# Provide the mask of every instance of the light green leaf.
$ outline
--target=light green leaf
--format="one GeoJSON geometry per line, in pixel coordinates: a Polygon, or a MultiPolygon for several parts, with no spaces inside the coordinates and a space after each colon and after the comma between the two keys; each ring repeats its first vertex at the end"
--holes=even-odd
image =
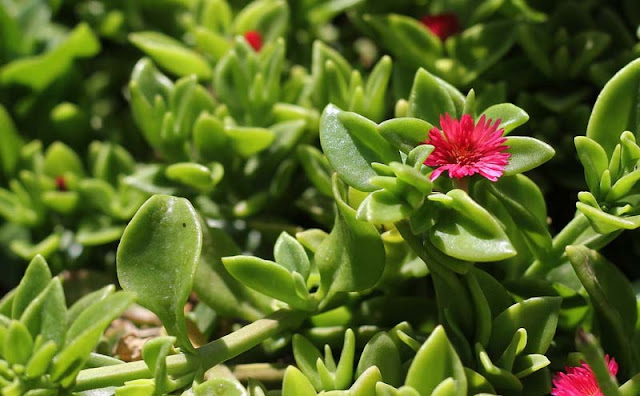
{"type": "Polygon", "coordinates": [[[634,333],[636,319],[638,314],[635,295],[632,286],[624,274],[615,266],[595,251],[582,246],[568,246],[566,251],[570,261],[580,281],[588,293],[598,321],[601,325],[599,337],[604,348],[626,367],[629,372],[634,372],[632,359],[628,341],[634,333]]]}
{"type": "Polygon", "coordinates": [[[202,245],[202,233],[196,212],[188,200],[164,195],[155,195],[142,205],[125,230],[117,251],[117,266],[118,278],[123,289],[136,292],[138,296],[138,303],[154,312],[161,319],[169,334],[176,336],[181,347],[193,350],[187,334],[183,309],[192,288],[195,273],[202,245]]]}
{"type": "Polygon", "coordinates": [[[333,190],[338,209],[334,226],[329,236],[322,243],[314,256],[321,275],[321,288],[328,292],[351,291],[362,291],[374,286],[381,276],[384,269],[385,261],[384,246],[377,230],[371,223],[356,220],[356,211],[345,202],[346,188],[343,184],[334,173],[333,182],[333,190]]]}
{"type": "Polygon", "coordinates": [[[507,138],[506,145],[510,148],[506,151],[512,154],[508,164],[504,170],[504,175],[507,176],[522,173],[535,168],[543,164],[552,158],[555,154],[555,150],[549,145],[539,140],[529,137],[513,136],[507,138]]]}
{"type": "Polygon", "coordinates": [[[293,307],[302,310],[313,310],[315,306],[314,302],[310,300],[307,288],[301,275],[297,272],[291,272],[285,267],[277,264],[271,261],[249,256],[224,257],[222,261],[228,271],[232,275],[243,284],[255,290],[287,303],[293,307]]]}
{"type": "Polygon", "coordinates": [[[452,198],[450,207],[441,214],[438,221],[429,231],[429,240],[441,251],[455,258],[464,260],[481,262],[502,260],[514,256],[516,253],[507,236],[497,220],[488,212],[461,190],[455,189],[446,194],[447,197],[452,198]]]}
{"type": "Polygon", "coordinates": [[[153,59],[162,67],[168,71],[178,76],[185,76],[194,74],[203,80],[211,78],[213,74],[212,68],[204,58],[196,52],[186,47],[180,42],[170,37],[160,33],[152,31],[138,32],[129,34],[129,40],[153,59]]]}
{"type": "Polygon", "coordinates": [[[606,154],[610,156],[619,140],[621,134],[626,130],[635,131],[636,134],[640,133],[640,115],[638,111],[638,90],[640,86],[640,59],[631,62],[615,74],[600,92],[595,104],[588,123],[586,136],[602,146],[606,154]]]}
{"type": "Polygon", "coordinates": [[[523,328],[527,330],[527,344],[524,350],[525,353],[544,354],[547,350],[553,339],[556,329],[561,301],[561,297],[534,297],[512,305],[493,320],[492,332],[488,350],[491,356],[499,357],[505,349],[518,329],[523,328]]]}
{"type": "Polygon", "coordinates": [[[444,381],[450,378],[456,381],[458,388],[459,394],[465,395],[467,392],[467,383],[464,368],[455,350],[449,341],[442,326],[438,326],[425,342],[417,353],[408,371],[405,384],[415,389],[422,395],[429,395],[444,381]]]}
{"type": "Polygon", "coordinates": [[[320,139],[323,150],[332,166],[349,185],[363,191],[372,191],[377,189],[368,182],[373,177],[377,175],[371,166],[372,162],[386,163],[400,160],[399,153],[384,139],[380,136],[375,123],[357,114],[344,112],[332,105],[328,105],[325,109],[320,121],[320,139]]]}

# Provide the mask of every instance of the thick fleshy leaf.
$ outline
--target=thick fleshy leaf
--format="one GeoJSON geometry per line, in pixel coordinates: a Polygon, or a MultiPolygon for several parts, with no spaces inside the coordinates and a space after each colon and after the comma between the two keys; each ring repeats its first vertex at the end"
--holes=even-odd
{"type": "Polygon", "coordinates": [[[355,333],[350,328],[345,331],[341,355],[335,370],[334,382],[336,389],[347,389],[352,382],[354,375],[354,364],[356,345],[355,333]]]}
{"type": "Polygon", "coordinates": [[[608,167],[609,161],[606,153],[603,147],[596,141],[588,137],[578,136],[574,140],[578,155],[584,168],[585,178],[590,191],[597,197],[599,194],[599,187],[601,178],[603,173],[608,167]]]}
{"type": "Polygon", "coordinates": [[[157,393],[162,394],[168,391],[166,388],[167,376],[167,367],[166,358],[169,354],[172,346],[176,341],[175,337],[157,337],[145,343],[142,350],[142,356],[144,361],[149,369],[153,374],[157,393]]]}
{"type": "Polygon", "coordinates": [[[113,294],[83,311],[67,331],[64,348],[57,354],[52,363],[51,378],[55,381],[60,381],[65,386],[71,384],[95,347],[100,337],[110,323],[122,313],[135,299],[135,293],[119,292],[113,294]]]}
{"type": "MultiPolygon", "coordinates": [[[[221,59],[230,49],[232,45],[228,38],[218,33],[209,30],[200,26],[197,26],[194,31],[196,49],[210,57],[215,62],[221,59]]],[[[212,2],[208,3],[212,5],[212,2]]]]}
{"type": "MultiPolygon", "coordinates": [[[[605,360],[605,355],[597,339],[594,335],[587,332],[583,329],[579,329],[576,335],[576,346],[585,358],[598,384],[598,389],[603,395],[612,396],[620,396],[616,376],[612,375],[605,360]]],[[[623,366],[623,371],[636,372],[636,370],[623,366]]]]}
{"type": "Polygon", "coordinates": [[[293,366],[289,366],[286,370],[284,376],[282,388],[282,396],[316,396],[317,394],[313,386],[305,376],[298,369],[293,366]]]}
{"type": "Polygon", "coordinates": [[[504,175],[507,176],[522,173],[535,168],[550,160],[555,154],[555,150],[549,145],[535,138],[518,136],[508,137],[505,143],[509,148],[507,152],[511,153],[508,164],[504,170],[504,175]]]}
{"type": "Polygon", "coordinates": [[[495,394],[495,390],[490,382],[484,377],[478,373],[470,369],[465,368],[465,372],[469,389],[469,394],[475,395],[484,394],[495,394]]]}
{"type": "Polygon", "coordinates": [[[472,199],[462,190],[455,189],[446,194],[448,205],[446,213],[442,213],[438,221],[429,231],[429,239],[436,247],[448,255],[463,260],[484,262],[501,260],[514,256],[516,253],[507,236],[496,219],[472,199]]]}
{"type": "Polygon", "coordinates": [[[402,363],[400,359],[400,354],[398,348],[391,337],[387,333],[381,332],[374,336],[365,346],[357,366],[356,373],[356,377],[360,377],[365,371],[371,367],[377,367],[381,375],[381,380],[388,384],[395,386],[400,386],[402,379],[402,363]]]}
{"type": "Polygon", "coordinates": [[[523,378],[532,374],[537,371],[547,367],[550,363],[549,359],[546,356],[538,354],[530,354],[524,356],[518,357],[514,363],[513,371],[516,377],[523,378]]]}
{"type": "Polygon", "coordinates": [[[297,240],[287,233],[283,231],[278,238],[274,246],[274,257],[277,264],[284,267],[291,272],[298,272],[306,282],[309,275],[310,269],[310,264],[309,259],[303,246],[297,240]]]}
{"type": "Polygon", "coordinates": [[[314,187],[318,189],[323,195],[332,196],[331,177],[333,170],[327,159],[320,150],[310,145],[299,145],[296,150],[301,165],[314,187]]]}
{"type": "Polygon", "coordinates": [[[405,384],[415,389],[422,395],[429,395],[444,381],[451,377],[457,383],[459,394],[465,395],[467,392],[467,383],[464,368],[455,350],[449,341],[442,326],[438,326],[425,342],[417,353],[408,371],[405,384]]]}
{"type": "Polygon", "coordinates": [[[23,144],[20,136],[9,114],[4,106],[0,105],[0,141],[3,142],[0,146],[0,165],[5,176],[5,177],[9,178],[14,172],[19,159],[20,150],[23,144]]]}
{"type": "Polygon", "coordinates": [[[588,205],[582,202],[577,202],[576,205],[577,209],[587,217],[594,229],[601,234],[607,234],[612,233],[621,229],[626,229],[631,230],[640,227],[640,215],[628,216],[618,216],[605,212],[601,208],[588,205]]]}
{"type": "Polygon", "coordinates": [[[522,109],[510,103],[501,103],[489,107],[481,114],[494,121],[500,118],[501,122],[499,128],[504,129],[504,134],[506,135],[514,129],[526,123],[529,119],[529,115],[522,109]]]}
{"type": "Polygon", "coordinates": [[[345,202],[346,187],[334,173],[333,182],[333,190],[338,209],[334,226],[329,236],[322,243],[314,256],[321,275],[321,288],[327,292],[352,291],[362,291],[374,286],[381,276],[384,269],[385,261],[384,245],[376,228],[371,223],[356,220],[356,211],[345,202]]]}
{"type": "Polygon", "coordinates": [[[356,216],[357,219],[367,221],[374,224],[378,224],[393,223],[405,219],[414,211],[409,205],[398,198],[391,192],[384,190],[379,190],[371,193],[359,206],[356,216]]]}
{"type": "Polygon", "coordinates": [[[184,76],[194,74],[201,79],[207,79],[212,77],[212,68],[204,58],[196,52],[186,47],[180,42],[170,37],[157,32],[147,31],[149,32],[138,32],[130,34],[129,40],[153,59],[162,67],[172,73],[179,76],[184,76]]]}
{"type": "Polygon", "coordinates": [[[191,291],[194,277],[202,245],[202,234],[196,211],[187,199],[155,194],[140,208],[125,230],[117,251],[117,270],[120,283],[124,289],[136,292],[138,296],[138,303],[153,311],[160,318],[170,334],[176,336],[180,345],[188,349],[192,349],[187,333],[183,308],[191,291]]]}
{"type": "Polygon", "coordinates": [[[640,59],[633,61],[616,73],[600,92],[595,104],[588,123],[586,135],[602,146],[606,154],[610,156],[619,140],[621,134],[626,130],[634,131],[636,134],[640,133],[638,106],[638,90],[640,86],[640,59]]]}
{"type": "Polygon", "coordinates": [[[225,132],[234,150],[240,155],[244,157],[249,157],[258,153],[268,148],[273,142],[275,138],[274,133],[268,129],[264,128],[244,127],[231,127],[225,128],[225,132]]]}
{"type": "Polygon", "coordinates": [[[292,345],[293,353],[296,363],[296,364],[308,380],[316,390],[322,389],[322,383],[316,368],[316,362],[323,357],[320,352],[308,339],[301,335],[295,334],[292,340],[292,345]]]}
{"type": "Polygon", "coordinates": [[[193,141],[194,147],[197,151],[198,155],[204,160],[211,161],[215,160],[221,162],[229,156],[228,149],[229,140],[224,132],[224,128],[222,122],[215,117],[204,111],[197,119],[193,126],[193,141]]]}
{"type": "Polygon", "coordinates": [[[246,391],[240,384],[225,378],[212,378],[192,388],[194,396],[246,396],[246,391]]]}
{"type": "Polygon", "coordinates": [[[495,184],[485,184],[496,198],[502,203],[513,219],[518,225],[518,230],[522,233],[533,252],[536,257],[543,257],[552,248],[552,239],[546,221],[546,205],[542,194],[536,184],[526,177],[522,175],[518,175],[511,177],[506,177],[502,178],[495,184]]]}
{"type": "Polygon", "coordinates": [[[25,375],[29,378],[40,378],[46,374],[53,358],[59,346],[53,341],[47,341],[33,353],[25,367],[25,375]]]}
{"type": "Polygon", "coordinates": [[[636,319],[638,314],[636,304],[635,294],[631,285],[625,275],[615,266],[595,251],[582,246],[568,246],[566,251],[570,261],[580,281],[585,288],[589,296],[600,325],[600,337],[603,347],[626,367],[627,372],[633,372],[628,341],[634,332],[636,319]]]}
{"type": "Polygon", "coordinates": [[[36,298],[47,286],[53,277],[45,260],[41,255],[37,255],[30,263],[20,283],[16,289],[15,295],[12,300],[11,318],[19,319],[32,300],[36,298]]]}
{"type": "Polygon", "coordinates": [[[323,150],[332,166],[345,181],[353,187],[363,191],[372,191],[377,189],[369,183],[370,178],[377,175],[371,166],[372,162],[386,163],[400,160],[399,154],[385,139],[380,136],[375,123],[354,113],[344,112],[332,105],[328,105],[325,109],[320,121],[320,139],[323,150]]]}
{"type": "Polygon", "coordinates": [[[165,174],[168,179],[178,182],[201,191],[207,192],[214,188],[217,183],[222,179],[224,171],[220,164],[215,164],[211,169],[205,166],[195,163],[188,162],[184,163],[176,163],[172,164],[165,169],[165,174]]]}
{"type": "Polygon", "coordinates": [[[283,0],[259,0],[250,3],[237,14],[234,20],[232,28],[233,33],[240,35],[244,34],[248,31],[258,31],[264,38],[265,42],[271,41],[283,35],[287,27],[289,20],[289,8],[287,2],[283,0]]]}
{"type": "Polygon", "coordinates": [[[518,379],[517,377],[510,372],[499,367],[494,364],[489,355],[480,344],[476,344],[476,352],[478,364],[478,368],[481,374],[491,382],[491,384],[495,386],[497,390],[508,394],[519,394],[523,389],[522,383],[518,379]]]}
{"type": "Polygon", "coordinates": [[[365,15],[364,20],[373,30],[381,42],[389,51],[396,58],[410,64],[413,70],[417,67],[428,67],[432,66],[435,60],[441,58],[443,47],[440,39],[414,18],[403,15],[391,14],[381,16],[375,15],[365,15]]]}
{"type": "Polygon", "coordinates": [[[74,59],[92,57],[100,51],[100,42],[87,23],[80,23],[66,37],[63,42],[50,51],[43,54],[19,59],[9,63],[0,69],[0,82],[4,84],[18,84],[25,85],[37,91],[42,91],[68,71],[74,59]]]}
{"type": "Polygon", "coordinates": [[[7,330],[5,338],[3,340],[3,359],[10,365],[24,365],[28,361],[32,354],[33,350],[33,338],[25,325],[18,321],[12,321],[7,330]]]}
{"type": "Polygon", "coordinates": [[[67,327],[66,314],[67,316],[64,292],[59,278],[54,278],[44,290],[35,298],[32,301],[21,316],[20,321],[27,326],[34,339],[39,335],[41,336],[43,341],[54,341],[59,347],[63,343],[67,327]]]}
{"type": "Polygon", "coordinates": [[[378,130],[382,136],[386,139],[395,147],[403,152],[408,153],[418,145],[425,142],[427,140],[429,132],[433,127],[431,124],[418,118],[404,117],[402,118],[395,118],[384,122],[378,125],[378,130]]]}
{"type": "Polygon", "coordinates": [[[63,143],[59,142],[55,142],[49,146],[44,155],[44,160],[43,169],[45,174],[53,178],[65,175],[67,173],[71,173],[77,176],[83,176],[84,174],[83,164],[79,156],[69,147],[63,143]]]}
{"type": "Polygon", "coordinates": [[[515,304],[498,315],[493,321],[492,332],[488,349],[489,353],[497,359],[507,346],[518,329],[523,328],[527,330],[527,344],[524,350],[525,353],[544,354],[550,345],[556,331],[561,301],[561,297],[534,297],[515,304]]]}
{"type": "Polygon", "coordinates": [[[73,323],[83,311],[91,306],[96,303],[103,300],[110,295],[115,291],[115,285],[108,285],[100,289],[87,294],[82,297],[75,302],[67,311],[67,319],[69,326],[73,323]]]}
{"type": "Polygon", "coordinates": [[[451,81],[455,81],[459,85],[467,85],[504,56],[514,44],[516,39],[515,29],[516,25],[515,21],[509,20],[500,20],[481,24],[476,24],[448,40],[446,44],[448,51],[456,62],[453,68],[446,64],[438,64],[441,73],[451,81]]]}
{"type": "Polygon", "coordinates": [[[463,102],[465,98],[456,90],[451,88],[448,83],[423,69],[419,69],[415,76],[415,78],[409,99],[409,116],[421,119],[433,125],[439,125],[440,117],[449,114],[452,118],[456,118],[458,114],[457,102],[463,102]]]}
{"type": "Polygon", "coordinates": [[[140,128],[144,137],[152,147],[157,148],[161,145],[160,133],[163,120],[168,103],[167,103],[170,93],[173,89],[173,83],[163,74],[159,72],[151,60],[147,58],[143,58],[136,63],[132,72],[129,87],[131,97],[130,104],[132,115],[137,124],[140,128]]]}
{"type": "Polygon", "coordinates": [[[301,275],[271,261],[249,256],[234,256],[222,258],[223,263],[228,271],[232,275],[243,284],[255,290],[277,299],[285,302],[295,308],[303,310],[313,310],[315,306],[314,302],[310,300],[307,288],[301,275]]]}

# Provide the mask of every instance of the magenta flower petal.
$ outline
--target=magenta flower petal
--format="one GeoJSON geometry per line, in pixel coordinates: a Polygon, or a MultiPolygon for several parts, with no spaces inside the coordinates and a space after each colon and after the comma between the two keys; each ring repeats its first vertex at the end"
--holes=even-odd
{"type": "Polygon", "coordinates": [[[425,165],[435,168],[430,178],[434,180],[446,170],[450,177],[459,179],[476,173],[494,182],[502,176],[511,154],[503,152],[509,148],[504,144],[507,140],[503,136],[503,129],[498,129],[501,120],[497,120],[492,124],[490,119],[481,116],[476,125],[470,115],[463,115],[460,120],[455,119],[446,114],[440,117],[440,130],[436,127],[432,128],[425,143],[434,146],[434,150],[425,161],[425,165]]]}
{"type": "Polygon", "coordinates": [[[460,24],[457,16],[452,13],[445,13],[441,14],[427,15],[420,20],[429,30],[443,41],[460,31],[460,24]]]}
{"type": "Polygon", "coordinates": [[[244,36],[247,41],[255,51],[259,51],[262,47],[263,43],[261,34],[257,31],[248,31],[244,33],[244,36]]]}
{"type": "MultiPolygon", "coordinates": [[[[565,367],[566,373],[559,373],[554,376],[553,381],[553,388],[550,395],[557,396],[603,396],[591,367],[583,361],[580,367],[565,367]]],[[[614,358],[610,358],[607,354],[605,361],[611,374],[615,376],[618,371],[618,365],[614,358]]]]}

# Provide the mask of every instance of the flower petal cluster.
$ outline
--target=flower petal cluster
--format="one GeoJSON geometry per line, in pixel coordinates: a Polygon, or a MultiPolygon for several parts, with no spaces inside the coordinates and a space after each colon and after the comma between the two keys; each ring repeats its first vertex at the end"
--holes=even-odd
{"type": "Polygon", "coordinates": [[[460,26],[458,18],[454,13],[444,13],[442,14],[426,15],[420,20],[429,30],[443,41],[460,31],[460,26]]]}
{"type": "MultiPolygon", "coordinates": [[[[589,365],[583,362],[580,367],[565,367],[566,373],[557,373],[553,380],[553,388],[551,394],[554,396],[603,396],[598,384],[594,373],[589,365]]],[[[615,376],[618,371],[618,365],[615,359],[611,358],[607,355],[605,359],[609,372],[615,376]]]]}
{"type": "Polygon", "coordinates": [[[449,177],[460,179],[477,173],[494,182],[503,174],[511,154],[504,151],[510,148],[504,144],[506,140],[503,129],[497,129],[502,120],[498,119],[492,124],[492,119],[487,119],[483,114],[475,125],[473,119],[470,115],[463,115],[460,120],[455,119],[446,114],[440,117],[440,129],[436,127],[432,128],[425,143],[434,146],[434,150],[425,161],[425,165],[435,168],[430,177],[433,181],[444,172],[448,171],[449,177]]]}

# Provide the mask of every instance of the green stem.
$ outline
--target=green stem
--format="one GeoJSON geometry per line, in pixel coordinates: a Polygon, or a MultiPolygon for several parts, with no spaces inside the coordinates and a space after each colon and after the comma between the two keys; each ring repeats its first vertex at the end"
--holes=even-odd
{"type": "MultiPolygon", "coordinates": [[[[288,329],[296,327],[309,313],[282,309],[262,319],[256,321],[232,333],[211,342],[197,349],[197,355],[178,354],[167,357],[167,371],[169,375],[180,376],[195,371],[201,368],[205,370],[230,359],[254,347],[266,339],[288,329]]],[[[143,378],[152,378],[153,376],[144,362],[139,361],[110,366],[81,370],[77,378],[74,391],[81,391],[122,385],[127,381],[143,378]]]]}
{"type": "Polygon", "coordinates": [[[574,217],[553,239],[551,254],[555,256],[559,256],[563,255],[566,247],[575,243],[578,239],[590,226],[589,220],[579,211],[574,217]]]}
{"type": "Polygon", "coordinates": [[[252,364],[242,364],[230,367],[235,378],[242,382],[246,382],[247,380],[252,379],[265,383],[281,383],[283,379],[285,370],[287,366],[284,364],[258,363],[252,364]]]}
{"type": "Polygon", "coordinates": [[[422,242],[411,230],[409,223],[405,220],[395,223],[398,231],[403,238],[412,250],[427,266],[430,272],[437,273],[442,276],[446,276],[450,275],[450,271],[436,260],[424,247],[422,242]]]}
{"type": "Polygon", "coordinates": [[[198,349],[198,354],[200,357],[202,366],[206,368],[210,368],[234,357],[250,349],[259,344],[268,338],[278,334],[282,331],[297,327],[310,313],[305,312],[282,309],[262,319],[254,322],[228,335],[213,341],[198,349]]]}
{"type": "Polygon", "coordinates": [[[542,261],[537,260],[529,267],[525,273],[525,277],[542,277],[549,271],[558,265],[564,253],[566,247],[575,243],[578,239],[590,226],[588,219],[580,212],[577,212],[573,219],[553,238],[552,248],[548,257],[542,261]]]}

